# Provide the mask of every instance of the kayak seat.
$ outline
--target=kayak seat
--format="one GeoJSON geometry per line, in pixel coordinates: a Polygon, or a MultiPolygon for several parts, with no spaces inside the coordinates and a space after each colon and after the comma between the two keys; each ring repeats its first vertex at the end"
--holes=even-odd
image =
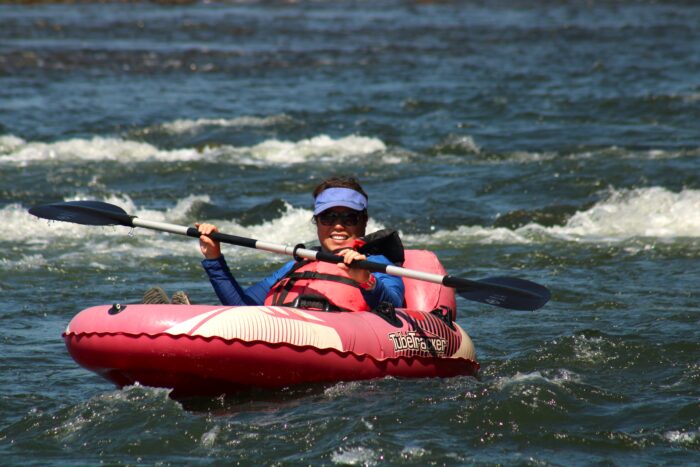
{"type": "MultiPolygon", "coordinates": [[[[456,302],[454,289],[443,285],[414,279],[403,278],[405,289],[405,298],[406,308],[415,310],[428,311],[445,306],[452,310],[452,318],[456,319],[456,302]]],[[[437,257],[433,252],[426,250],[405,250],[405,260],[403,264],[404,268],[417,270],[442,275],[446,275],[447,273],[437,257]]]]}

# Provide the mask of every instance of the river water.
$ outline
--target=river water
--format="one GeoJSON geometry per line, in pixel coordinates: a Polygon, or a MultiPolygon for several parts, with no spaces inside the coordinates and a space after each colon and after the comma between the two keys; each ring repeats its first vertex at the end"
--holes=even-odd
{"type": "MultiPolygon", "coordinates": [[[[0,353],[0,451],[5,465],[208,465],[213,464],[502,465],[700,465],[700,44],[700,4],[688,1],[527,1],[521,0],[421,2],[379,0],[370,2],[81,3],[0,4],[0,261],[0,353]],[[335,173],[359,176],[370,197],[371,228],[398,228],[407,247],[434,250],[452,275],[473,279],[495,275],[520,276],[549,286],[553,300],[537,312],[514,311],[458,300],[458,321],[473,338],[482,368],[480,377],[352,382],[184,402],[172,401],[167,390],[134,386],[120,390],[74,363],[66,351],[60,333],[79,310],[97,304],[138,301],[146,287],[159,283],[169,292],[184,288],[197,303],[216,303],[194,240],[145,230],[52,223],[29,216],[28,207],[54,201],[93,199],[111,202],[142,218],[185,224],[208,219],[228,233],[288,244],[313,241],[310,192],[320,180],[335,173]]],[[[246,285],[266,276],[288,258],[230,246],[224,251],[236,276],[246,285]]]]}

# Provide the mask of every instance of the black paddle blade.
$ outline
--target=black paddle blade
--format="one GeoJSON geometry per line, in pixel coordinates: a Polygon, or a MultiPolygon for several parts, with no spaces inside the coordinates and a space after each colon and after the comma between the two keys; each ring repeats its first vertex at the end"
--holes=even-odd
{"type": "Polygon", "coordinates": [[[33,207],[29,209],[29,213],[38,217],[53,220],[62,221],[86,225],[94,225],[98,226],[113,225],[121,225],[133,227],[132,222],[133,216],[128,215],[124,210],[117,206],[108,203],[97,201],[70,201],[55,203],[33,207]]]}
{"type": "Polygon", "coordinates": [[[466,299],[510,309],[533,311],[539,309],[549,301],[551,294],[546,287],[527,280],[509,277],[493,277],[470,282],[470,284],[457,286],[457,293],[466,299]]]}

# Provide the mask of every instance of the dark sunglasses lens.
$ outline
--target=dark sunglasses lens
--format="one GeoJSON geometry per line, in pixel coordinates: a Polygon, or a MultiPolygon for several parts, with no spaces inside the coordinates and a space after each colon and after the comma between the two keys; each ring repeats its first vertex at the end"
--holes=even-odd
{"type": "Polygon", "coordinates": [[[348,213],[334,213],[327,213],[321,214],[317,216],[321,223],[321,224],[326,226],[335,225],[338,223],[348,226],[354,226],[358,224],[361,216],[357,213],[348,212],[348,213]]]}
{"type": "Polygon", "coordinates": [[[326,226],[329,226],[334,224],[337,219],[337,216],[333,214],[326,214],[319,216],[319,220],[320,219],[322,224],[326,226]]]}
{"type": "Polygon", "coordinates": [[[359,223],[360,215],[357,213],[344,213],[341,217],[341,221],[343,225],[354,226],[358,224],[359,223]]]}

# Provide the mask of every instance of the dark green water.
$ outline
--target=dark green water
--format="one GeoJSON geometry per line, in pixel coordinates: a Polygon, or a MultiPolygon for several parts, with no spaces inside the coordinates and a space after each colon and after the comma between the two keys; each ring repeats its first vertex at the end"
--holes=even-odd
{"type": "MultiPolygon", "coordinates": [[[[700,80],[700,7],[694,2],[571,2],[502,0],[494,2],[255,2],[176,5],[78,4],[0,5],[0,290],[4,299],[0,308],[0,453],[6,465],[147,465],[318,464],[395,465],[700,465],[700,80]],[[538,312],[519,312],[459,301],[458,321],[473,338],[483,373],[479,379],[378,380],[243,394],[222,399],[175,402],[164,391],[136,386],[120,390],[76,365],[66,352],[60,334],[75,313],[94,304],[136,301],[150,284],[188,291],[199,304],[216,300],[199,265],[198,245],[189,240],[147,231],[47,223],[25,213],[33,204],[74,199],[98,199],[114,203],[143,218],[178,223],[213,220],[226,232],[289,244],[313,239],[310,192],[320,179],[339,172],[359,176],[369,194],[373,227],[395,226],[408,247],[435,250],[450,273],[467,279],[512,274],[548,285],[553,300],[538,312]]],[[[246,284],[265,276],[287,258],[231,247],[225,252],[237,276],[246,284]]]]}

